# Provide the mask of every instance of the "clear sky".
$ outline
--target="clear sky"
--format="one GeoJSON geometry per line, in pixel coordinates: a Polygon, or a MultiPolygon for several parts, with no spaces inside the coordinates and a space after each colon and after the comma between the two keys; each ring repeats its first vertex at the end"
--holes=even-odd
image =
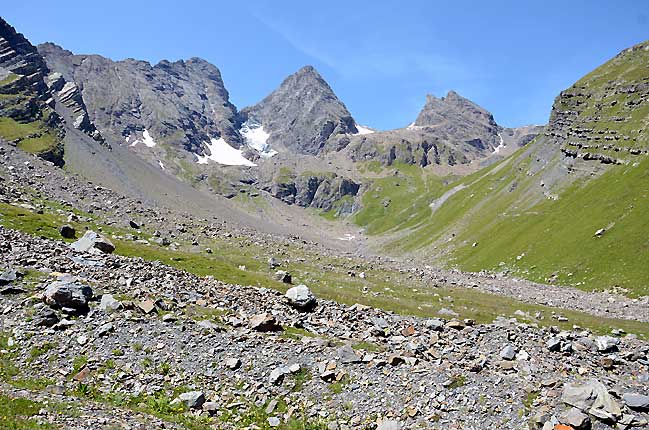
{"type": "Polygon", "coordinates": [[[196,56],[204,58],[219,67],[234,104],[239,108],[255,103],[271,91],[287,76],[307,63],[319,70],[359,123],[380,129],[402,127],[414,120],[428,93],[440,96],[453,89],[491,111],[500,125],[509,126],[546,122],[555,96],[586,73],[627,47],[649,38],[649,0],[638,0],[448,1],[329,0],[325,2],[240,0],[232,1],[159,0],[155,1],[75,1],[32,0],[4,2],[1,15],[34,43],[53,41],[76,53],[96,53],[115,59],[134,58],[157,62],[162,59],[176,60],[196,56]]]}

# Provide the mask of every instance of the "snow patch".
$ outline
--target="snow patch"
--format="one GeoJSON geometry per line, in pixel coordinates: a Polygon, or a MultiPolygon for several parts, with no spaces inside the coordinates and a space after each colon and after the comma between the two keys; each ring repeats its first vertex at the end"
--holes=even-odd
{"type": "MultiPolygon", "coordinates": [[[[151,148],[156,146],[157,144],[153,139],[149,133],[145,128],[142,135],[142,139],[135,137],[135,140],[132,141],[129,146],[132,147],[136,146],[139,143],[144,143],[147,147],[151,148]]],[[[129,142],[133,136],[133,135],[129,134],[125,139],[126,143],[129,144],[129,142]]]]}
{"type": "Polygon", "coordinates": [[[357,131],[356,135],[360,135],[371,134],[375,132],[375,131],[367,127],[362,126],[358,124],[356,124],[357,131]]]}
{"type": "Polygon", "coordinates": [[[258,151],[261,157],[265,158],[269,158],[277,154],[277,152],[271,148],[267,141],[270,135],[270,134],[265,131],[261,125],[252,123],[246,122],[242,126],[240,130],[241,135],[243,136],[246,143],[249,147],[258,151]]]}
{"type": "Polygon", "coordinates": [[[147,147],[151,148],[156,146],[156,143],[150,135],[148,131],[148,130],[145,129],[143,133],[143,142],[147,147]]]}
{"type": "Polygon", "coordinates": [[[164,165],[161,160],[158,160],[158,163],[162,170],[166,170],[165,169],[164,165]]]}
{"type": "Polygon", "coordinates": [[[494,149],[493,154],[495,154],[499,153],[500,150],[505,148],[504,142],[502,137],[499,132],[498,134],[497,134],[500,140],[499,145],[494,149]]]}
{"type": "Polygon", "coordinates": [[[198,164],[207,164],[209,160],[225,165],[236,165],[253,167],[257,165],[247,159],[242,155],[242,151],[231,146],[221,137],[220,139],[211,138],[210,142],[205,142],[210,154],[211,155],[200,155],[196,154],[198,164]]]}
{"type": "Polygon", "coordinates": [[[339,237],[338,240],[347,241],[351,241],[355,239],[355,236],[348,233],[346,233],[343,237],[339,237]]]}

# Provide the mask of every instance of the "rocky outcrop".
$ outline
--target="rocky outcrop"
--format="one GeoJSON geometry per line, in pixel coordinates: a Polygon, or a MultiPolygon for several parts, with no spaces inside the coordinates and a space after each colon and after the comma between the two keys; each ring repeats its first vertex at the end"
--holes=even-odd
{"type": "Polygon", "coordinates": [[[206,142],[213,138],[223,137],[228,144],[236,148],[241,146],[242,140],[237,128],[236,109],[230,102],[218,68],[204,60],[197,58],[172,62],[164,60],[153,66],[149,62],[130,59],[115,61],[96,55],[76,55],[52,43],[45,43],[38,47],[51,70],[60,73],[67,82],[76,84],[80,92],[82,101],[88,108],[89,118],[110,144],[122,144],[133,135],[130,142],[148,135],[153,141],[168,143],[195,154],[204,155],[206,142]]]}
{"type": "Polygon", "coordinates": [[[571,87],[561,92],[554,102],[546,135],[555,143],[560,146],[563,153],[568,157],[597,161],[604,164],[627,164],[638,157],[649,155],[649,137],[645,131],[645,116],[642,112],[649,104],[649,75],[646,65],[649,60],[649,42],[644,42],[625,50],[581,79],[571,87]]]}
{"type": "Polygon", "coordinates": [[[347,214],[352,213],[354,206],[352,201],[340,201],[347,196],[353,198],[359,193],[360,185],[351,180],[332,173],[321,173],[305,172],[299,175],[284,175],[275,178],[271,186],[266,188],[272,195],[288,204],[295,204],[299,206],[316,208],[326,211],[332,210],[338,204],[338,213],[347,214]]]}
{"type": "Polygon", "coordinates": [[[61,73],[55,72],[49,74],[45,81],[49,89],[60,104],[69,110],[69,115],[65,115],[71,120],[73,127],[85,133],[95,140],[101,143],[106,142],[90,119],[84,102],[76,84],[73,82],[66,82],[61,73]]]}
{"type": "Polygon", "coordinates": [[[268,141],[271,147],[282,149],[294,153],[316,155],[324,151],[329,140],[333,137],[357,132],[356,124],[346,107],[337,97],[329,85],[312,66],[306,66],[284,80],[278,88],[256,105],[242,109],[240,116],[242,123],[250,123],[261,126],[265,132],[270,134],[268,141]]]}
{"type": "Polygon", "coordinates": [[[63,164],[61,139],[64,133],[60,118],[54,110],[54,100],[44,80],[48,72],[46,65],[34,46],[21,34],[0,17],[0,118],[8,118],[9,122],[3,128],[6,138],[18,146],[36,153],[58,165],[63,164]],[[20,126],[28,122],[30,126],[20,126]]]}

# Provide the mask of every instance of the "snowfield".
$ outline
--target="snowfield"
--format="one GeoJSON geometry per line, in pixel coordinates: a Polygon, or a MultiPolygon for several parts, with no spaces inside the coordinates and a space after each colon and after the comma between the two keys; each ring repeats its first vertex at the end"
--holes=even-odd
{"type": "Polygon", "coordinates": [[[210,155],[200,155],[196,154],[198,164],[207,164],[209,159],[217,163],[225,165],[234,165],[255,167],[256,164],[242,156],[242,151],[230,146],[222,137],[218,139],[211,138],[210,143],[206,142],[206,145],[209,151],[210,155]]]}
{"type": "Polygon", "coordinates": [[[270,134],[265,131],[262,126],[245,122],[242,126],[240,130],[241,135],[243,136],[247,145],[253,149],[257,150],[260,154],[260,157],[269,158],[277,154],[277,151],[273,150],[267,142],[270,134]]]}
{"type": "Polygon", "coordinates": [[[357,132],[356,134],[359,135],[371,134],[375,132],[375,131],[367,127],[362,126],[358,124],[356,124],[357,132]]]}
{"type": "MultiPolygon", "coordinates": [[[[146,129],[143,132],[142,139],[136,138],[135,139],[130,145],[132,147],[136,146],[139,143],[144,143],[147,147],[151,148],[156,146],[157,144],[149,133],[146,129]]],[[[127,145],[133,135],[130,135],[125,138],[127,145]]]]}
{"type": "Polygon", "coordinates": [[[156,142],[153,139],[149,133],[148,130],[145,129],[143,133],[143,142],[147,147],[151,148],[156,146],[156,142]]]}

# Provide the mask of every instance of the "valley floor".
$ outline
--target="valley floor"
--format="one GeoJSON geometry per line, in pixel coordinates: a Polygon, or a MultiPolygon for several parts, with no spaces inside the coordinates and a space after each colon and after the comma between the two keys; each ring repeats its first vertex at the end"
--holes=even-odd
{"type": "Polygon", "coordinates": [[[0,255],[3,269],[14,268],[25,275],[2,287],[0,341],[0,415],[9,428],[233,428],[339,429],[352,428],[529,428],[567,424],[577,428],[592,420],[594,428],[647,426],[648,415],[640,402],[649,400],[649,321],[646,298],[631,299],[616,295],[540,285],[493,275],[444,271],[376,256],[365,258],[298,238],[263,234],[218,218],[202,219],[161,207],[153,208],[67,174],[9,146],[0,146],[0,255]],[[102,232],[116,245],[115,255],[76,253],[58,233],[63,223],[75,228],[79,237],[86,228],[102,232]],[[43,293],[51,286],[88,285],[95,296],[83,312],[43,304],[43,293]],[[318,305],[309,312],[295,310],[281,293],[292,285],[277,280],[277,269],[291,272],[293,284],[304,283],[318,296],[318,305]],[[595,393],[585,401],[576,398],[575,391],[595,393]]]}

